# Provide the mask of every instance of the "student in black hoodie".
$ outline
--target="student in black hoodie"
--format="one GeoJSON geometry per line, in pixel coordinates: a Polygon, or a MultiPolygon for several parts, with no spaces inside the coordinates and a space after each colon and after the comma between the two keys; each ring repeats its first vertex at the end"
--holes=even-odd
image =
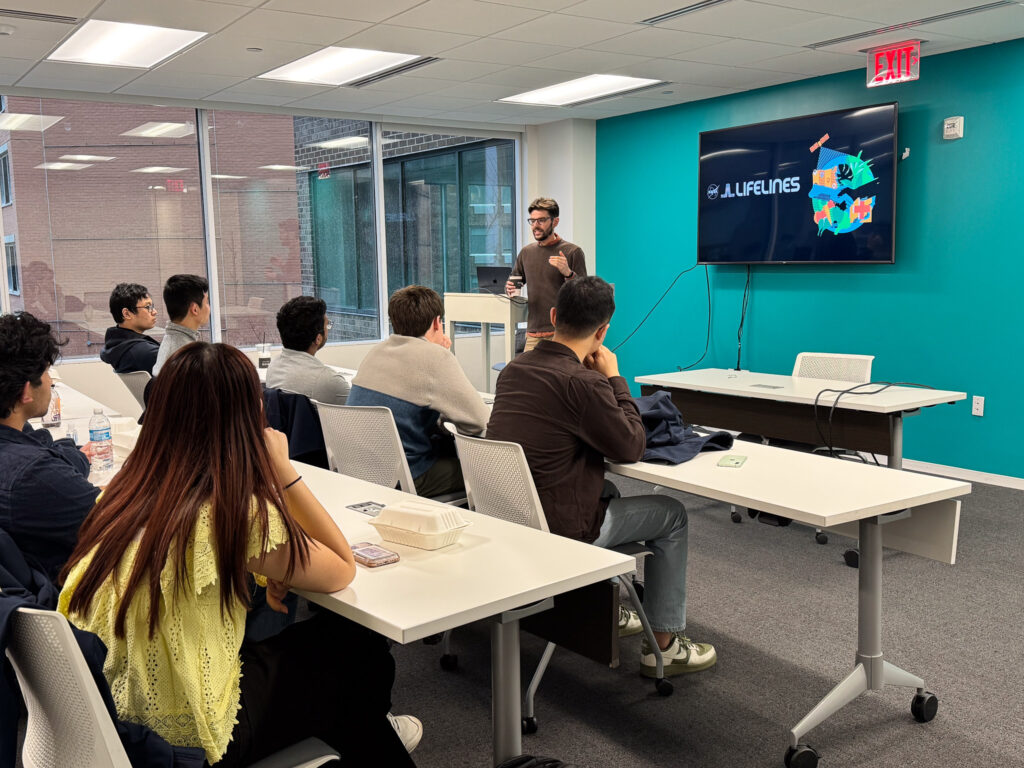
{"type": "Polygon", "coordinates": [[[99,358],[113,367],[115,373],[126,373],[144,370],[152,375],[159,348],[159,341],[143,333],[156,325],[157,311],[146,287],[139,284],[129,283],[119,283],[112,291],[109,302],[110,312],[117,325],[107,329],[104,347],[99,358]]]}

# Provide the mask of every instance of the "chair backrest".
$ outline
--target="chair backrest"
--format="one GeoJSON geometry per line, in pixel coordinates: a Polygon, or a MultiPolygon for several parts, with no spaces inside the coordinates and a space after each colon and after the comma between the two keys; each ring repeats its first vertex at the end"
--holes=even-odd
{"type": "Polygon", "coordinates": [[[454,431],[456,444],[471,509],[480,513],[546,531],[550,530],[525,456],[520,444],[462,435],[454,431]]]}
{"type": "Polygon", "coordinates": [[[398,486],[405,492],[415,494],[416,490],[393,415],[389,408],[378,406],[342,406],[312,401],[319,416],[331,470],[390,488],[398,486]]]}
{"type": "Polygon", "coordinates": [[[797,356],[792,375],[796,377],[845,381],[856,383],[866,383],[871,381],[871,369],[874,355],[867,355],[801,352],[797,356]]]}
{"type": "Polygon", "coordinates": [[[28,711],[22,761],[25,768],[59,768],[73,765],[82,768],[130,768],[130,763],[80,649],[64,616],[56,612],[21,607],[15,613],[8,650],[28,711]]]}
{"type": "Polygon", "coordinates": [[[152,378],[147,371],[136,371],[128,373],[118,373],[117,375],[126,386],[141,406],[145,407],[144,395],[146,386],[152,378]]]}

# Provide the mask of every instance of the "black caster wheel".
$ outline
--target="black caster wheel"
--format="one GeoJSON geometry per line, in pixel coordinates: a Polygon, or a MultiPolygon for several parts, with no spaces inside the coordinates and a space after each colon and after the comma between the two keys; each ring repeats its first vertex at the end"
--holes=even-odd
{"type": "Polygon", "coordinates": [[[634,579],[632,583],[634,589],[636,593],[637,599],[642,605],[644,599],[644,589],[645,591],[644,583],[638,580],[634,579]]]}
{"type": "Polygon", "coordinates": [[[457,654],[445,654],[441,656],[440,661],[441,668],[446,671],[455,671],[458,667],[458,658],[457,654]]]}
{"type": "Polygon", "coordinates": [[[736,510],[733,510],[730,515],[732,522],[736,523],[738,524],[742,522],[742,516],[740,512],[736,510]]]}
{"type": "Polygon", "coordinates": [[[524,717],[522,720],[522,734],[527,735],[535,734],[539,728],[535,717],[524,717]]]}
{"type": "Polygon", "coordinates": [[[747,511],[747,515],[752,519],[756,519],[760,513],[759,512],[758,510],[750,509],[748,507],[747,511]]]}
{"type": "Polygon", "coordinates": [[[444,636],[440,633],[432,635],[423,638],[421,642],[425,645],[438,645],[442,640],[444,636]]]}
{"type": "Polygon", "coordinates": [[[817,532],[815,535],[815,539],[818,544],[823,545],[828,543],[828,535],[822,532],[817,532]]]}
{"type": "Polygon", "coordinates": [[[859,551],[856,549],[849,549],[844,551],[843,556],[845,562],[848,567],[855,568],[859,568],[859,551]]]}
{"type": "Polygon", "coordinates": [[[818,753],[811,747],[805,744],[799,744],[794,747],[792,745],[787,751],[784,760],[786,768],[814,768],[818,765],[819,757],[818,753]]]}
{"type": "Polygon", "coordinates": [[[919,722],[923,723],[931,721],[936,715],[938,707],[938,700],[936,696],[930,692],[926,692],[915,695],[911,703],[911,711],[915,719],[919,722]]]}
{"type": "Polygon", "coordinates": [[[663,697],[667,697],[672,695],[674,688],[671,682],[664,678],[656,679],[655,686],[658,693],[663,697]]]}

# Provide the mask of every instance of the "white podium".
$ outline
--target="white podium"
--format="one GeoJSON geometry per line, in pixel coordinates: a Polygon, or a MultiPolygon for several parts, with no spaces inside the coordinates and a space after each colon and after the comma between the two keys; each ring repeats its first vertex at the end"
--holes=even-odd
{"type": "Polygon", "coordinates": [[[455,322],[478,322],[482,324],[481,342],[483,353],[483,373],[482,388],[491,391],[491,370],[490,329],[491,324],[501,324],[504,328],[504,340],[505,362],[511,361],[514,353],[516,325],[527,320],[527,302],[525,297],[509,297],[502,295],[474,293],[446,293],[444,297],[445,315],[445,332],[452,342],[454,348],[455,341],[454,326],[455,322]]]}

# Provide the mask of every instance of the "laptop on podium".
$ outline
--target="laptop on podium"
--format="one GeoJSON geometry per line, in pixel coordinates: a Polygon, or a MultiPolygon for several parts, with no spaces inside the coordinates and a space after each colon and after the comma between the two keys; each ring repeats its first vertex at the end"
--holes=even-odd
{"type": "Polygon", "coordinates": [[[501,266],[477,266],[478,292],[500,295],[505,295],[505,286],[511,271],[511,267],[501,266]]]}

